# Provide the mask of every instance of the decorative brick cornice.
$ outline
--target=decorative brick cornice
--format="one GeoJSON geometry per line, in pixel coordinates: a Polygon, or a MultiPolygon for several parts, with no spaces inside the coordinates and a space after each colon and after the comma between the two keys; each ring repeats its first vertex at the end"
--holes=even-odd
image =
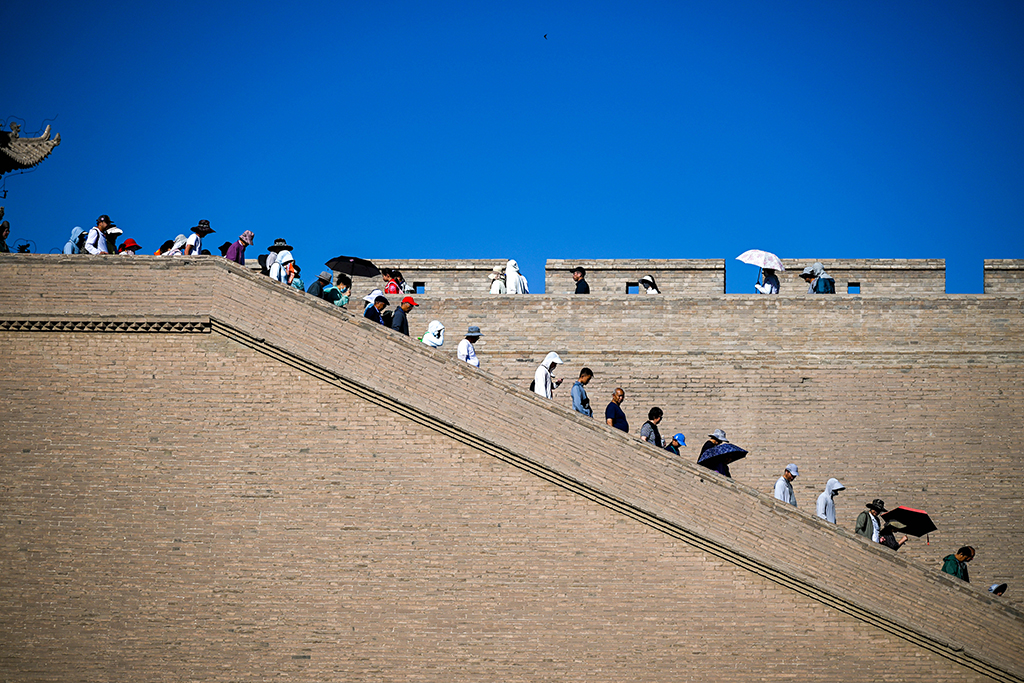
{"type": "Polygon", "coordinates": [[[0,331],[75,332],[130,333],[210,333],[211,325],[208,318],[160,320],[143,320],[75,319],[0,319],[0,331]]]}

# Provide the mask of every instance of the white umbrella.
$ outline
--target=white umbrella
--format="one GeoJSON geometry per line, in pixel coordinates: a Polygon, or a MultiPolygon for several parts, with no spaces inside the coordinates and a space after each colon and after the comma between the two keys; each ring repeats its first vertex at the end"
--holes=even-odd
{"type": "Polygon", "coordinates": [[[752,249],[744,252],[736,258],[741,262],[757,266],[763,269],[769,269],[777,271],[786,271],[779,257],[772,253],[761,250],[752,249]]]}

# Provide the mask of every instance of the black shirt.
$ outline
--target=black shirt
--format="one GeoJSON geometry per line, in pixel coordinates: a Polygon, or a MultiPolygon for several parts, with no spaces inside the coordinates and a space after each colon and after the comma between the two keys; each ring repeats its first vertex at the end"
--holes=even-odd
{"type": "Polygon", "coordinates": [[[589,286],[585,280],[586,279],[581,278],[576,284],[575,294],[589,294],[590,290],[589,286]]]}

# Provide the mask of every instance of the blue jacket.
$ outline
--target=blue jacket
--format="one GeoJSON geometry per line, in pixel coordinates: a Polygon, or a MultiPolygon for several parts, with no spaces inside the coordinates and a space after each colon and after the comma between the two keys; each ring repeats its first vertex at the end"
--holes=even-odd
{"type": "Polygon", "coordinates": [[[584,386],[580,381],[576,381],[571,390],[573,409],[577,412],[592,418],[592,409],[584,386]]]}

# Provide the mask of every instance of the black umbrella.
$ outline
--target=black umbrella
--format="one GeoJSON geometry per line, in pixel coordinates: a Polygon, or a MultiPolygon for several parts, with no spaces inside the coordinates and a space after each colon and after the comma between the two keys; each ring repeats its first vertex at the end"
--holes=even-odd
{"type": "Polygon", "coordinates": [[[367,277],[374,277],[380,275],[380,270],[371,262],[367,260],[355,257],[343,256],[339,256],[329,260],[325,265],[334,271],[346,274],[350,276],[367,277]]]}
{"type": "Polygon", "coordinates": [[[731,443],[721,443],[709,449],[700,455],[697,463],[706,467],[713,468],[719,463],[728,464],[745,457],[749,452],[731,443]]]}
{"type": "Polygon", "coordinates": [[[882,518],[896,530],[911,536],[919,537],[938,530],[925,511],[917,510],[901,506],[881,514],[882,518]]]}

